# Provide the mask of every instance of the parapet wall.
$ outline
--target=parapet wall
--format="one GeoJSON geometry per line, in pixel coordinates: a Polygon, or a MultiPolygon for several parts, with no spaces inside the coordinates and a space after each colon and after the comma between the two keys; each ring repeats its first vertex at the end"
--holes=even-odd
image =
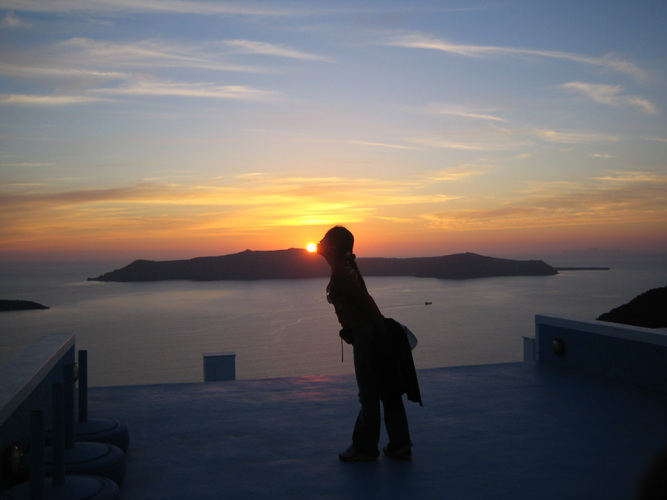
{"type": "Polygon", "coordinates": [[[667,335],[665,331],[617,324],[599,321],[581,321],[556,316],[536,315],[535,320],[536,348],[536,359],[539,363],[598,375],[667,394],[667,335]]]}
{"type": "MultiPolygon", "coordinates": [[[[44,336],[6,363],[0,367],[0,453],[4,455],[12,444],[18,443],[24,450],[29,439],[29,430],[30,414],[32,410],[43,410],[45,425],[50,428],[52,409],[52,384],[63,382],[63,366],[75,363],[75,335],[65,334],[54,334],[44,336]]],[[[3,465],[0,469],[0,492],[6,487],[7,457],[3,456],[3,465]]]]}

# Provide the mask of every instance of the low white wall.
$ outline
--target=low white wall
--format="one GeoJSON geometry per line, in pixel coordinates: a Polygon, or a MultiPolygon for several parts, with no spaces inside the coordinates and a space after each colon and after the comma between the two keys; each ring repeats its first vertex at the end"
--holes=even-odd
{"type": "Polygon", "coordinates": [[[583,321],[558,316],[536,315],[535,320],[536,344],[536,355],[537,361],[544,364],[596,374],[624,382],[667,393],[667,333],[662,330],[657,330],[598,321],[583,321]]]}
{"type": "MultiPolygon", "coordinates": [[[[42,337],[16,356],[0,367],[0,453],[3,454],[11,444],[16,443],[25,448],[29,440],[30,411],[35,410],[43,410],[44,420],[47,427],[51,425],[52,393],[53,383],[62,383],[64,364],[75,363],[75,336],[70,334],[53,334],[42,337]]],[[[0,471],[0,491],[7,486],[4,467],[0,471]]]]}

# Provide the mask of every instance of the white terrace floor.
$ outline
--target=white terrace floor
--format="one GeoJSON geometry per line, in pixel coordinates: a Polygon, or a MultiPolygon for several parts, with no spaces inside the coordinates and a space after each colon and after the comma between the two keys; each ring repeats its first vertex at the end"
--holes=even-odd
{"type": "Polygon", "coordinates": [[[89,418],[114,418],[128,425],[131,435],[126,477],[121,489],[123,500],[178,499],[295,499],[522,499],[631,499],[639,476],[653,454],[667,443],[667,395],[648,392],[604,379],[565,372],[531,363],[504,364],[447,368],[419,371],[424,408],[409,402],[407,408],[414,445],[412,462],[394,462],[383,457],[373,463],[340,463],[336,454],[347,447],[358,407],[353,376],[307,377],[229,382],[90,388],[89,393],[89,418]]]}

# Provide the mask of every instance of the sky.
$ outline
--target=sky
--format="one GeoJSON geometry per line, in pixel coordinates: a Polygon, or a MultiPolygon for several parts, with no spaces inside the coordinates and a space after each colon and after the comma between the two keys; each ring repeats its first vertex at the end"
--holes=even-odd
{"type": "Polygon", "coordinates": [[[494,256],[539,258],[565,251],[667,253],[667,1],[391,1],[320,1],[48,0],[0,0],[0,260],[181,259],[251,250],[299,249],[319,240],[330,226],[343,223],[356,235],[355,253],[361,256],[434,256],[468,251],[494,256]]]}

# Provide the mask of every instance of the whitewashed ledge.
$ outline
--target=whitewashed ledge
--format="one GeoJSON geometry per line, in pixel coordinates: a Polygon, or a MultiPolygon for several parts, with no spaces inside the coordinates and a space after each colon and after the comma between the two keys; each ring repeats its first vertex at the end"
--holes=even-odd
{"type": "MultiPolygon", "coordinates": [[[[75,336],[70,334],[51,334],[42,337],[6,363],[0,367],[0,452],[4,453],[12,443],[26,443],[29,439],[29,430],[30,412],[34,410],[43,410],[44,422],[50,422],[52,411],[52,387],[54,383],[62,383],[64,365],[75,363],[75,336]]],[[[6,483],[0,472],[0,489],[6,483]]]]}
{"type": "MultiPolygon", "coordinates": [[[[536,344],[534,353],[537,362],[541,364],[600,376],[667,394],[667,334],[662,330],[651,329],[599,321],[584,321],[551,315],[535,315],[535,324],[536,344]]],[[[524,358],[527,350],[524,343],[524,358]]]]}

